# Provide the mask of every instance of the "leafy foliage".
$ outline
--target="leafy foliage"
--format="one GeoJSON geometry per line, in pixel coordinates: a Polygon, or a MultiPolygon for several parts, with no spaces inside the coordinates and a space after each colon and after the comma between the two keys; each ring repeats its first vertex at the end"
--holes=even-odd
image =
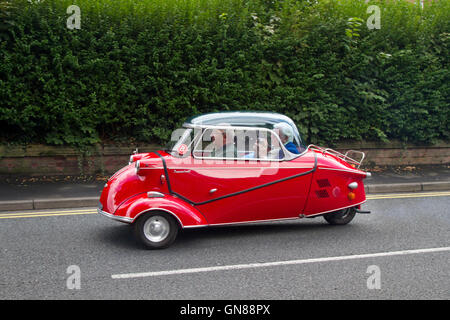
{"type": "Polygon", "coordinates": [[[2,141],[19,143],[40,142],[51,144],[86,146],[106,140],[123,141],[134,139],[145,141],[162,142],[186,117],[205,112],[231,110],[256,110],[280,112],[293,118],[308,142],[330,145],[341,140],[379,140],[398,139],[410,142],[431,143],[440,139],[449,140],[449,74],[450,4],[448,0],[436,2],[422,10],[416,5],[400,1],[373,2],[381,7],[381,30],[368,30],[365,23],[368,17],[366,1],[347,0],[314,2],[297,0],[272,1],[254,0],[120,0],[51,0],[39,1],[11,0],[14,6],[20,8],[14,16],[15,34],[13,41],[0,40],[0,124],[2,141]],[[68,30],[66,8],[73,3],[81,7],[81,30],[68,30]]]}
{"type": "Polygon", "coordinates": [[[11,39],[14,35],[14,30],[13,32],[14,24],[13,17],[12,17],[14,9],[15,9],[8,0],[0,0],[0,41],[7,41],[11,39]]]}

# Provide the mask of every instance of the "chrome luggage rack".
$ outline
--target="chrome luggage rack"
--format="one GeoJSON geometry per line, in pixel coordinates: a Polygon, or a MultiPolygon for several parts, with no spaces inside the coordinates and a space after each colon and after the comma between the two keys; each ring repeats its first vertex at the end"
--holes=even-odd
{"type": "Polygon", "coordinates": [[[325,148],[315,145],[311,144],[306,148],[309,149],[313,149],[323,153],[323,155],[328,154],[332,155],[354,166],[359,169],[365,157],[365,153],[361,151],[353,150],[349,150],[344,154],[341,153],[333,149],[329,148],[325,148]],[[361,159],[359,161],[352,158],[347,155],[350,153],[357,153],[361,155],[361,159]]]}

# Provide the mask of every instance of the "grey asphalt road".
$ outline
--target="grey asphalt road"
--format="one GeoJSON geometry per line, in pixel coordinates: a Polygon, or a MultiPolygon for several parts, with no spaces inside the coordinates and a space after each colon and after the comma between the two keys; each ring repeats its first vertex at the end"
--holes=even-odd
{"type": "Polygon", "coordinates": [[[301,299],[450,299],[450,196],[418,197],[369,200],[364,208],[372,211],[371,215],[359,215],[347,226],[330,226],[321,218],[247,225],[184,230],[171,248],[156,251],[146,250],[134,240],[131,227],[92,213],[94,209],[87,209],[33,211],[25,214],[9,212],[0,214],[0,299],[301,299]],[[192,268],[207,268],[200,272],[136,277],[132,274],[160,271],[182,270],[192,268]],[[79,288],[69,289],[75,274],[69,267],[75,265],[80,271],[79,288]],[[369,289],[368,284],[377,275],[380,287],[369,289]],[[282,262],[275,265],[251,265],[251,263],[282,262]],[[113,275],[125,275],[127,278],[113,278],[113,275]],[[324,259],[305,262],[313,257],[324,259]],[[436,250],[429,252],[419,250],[431,248],[436,250]],[[373,253],[385,253],[374,257],[373,253]],[[228,270],[220,269],[231,265],[228,270]],[[285,261],[298,261],[291,264],[285,261]]]}

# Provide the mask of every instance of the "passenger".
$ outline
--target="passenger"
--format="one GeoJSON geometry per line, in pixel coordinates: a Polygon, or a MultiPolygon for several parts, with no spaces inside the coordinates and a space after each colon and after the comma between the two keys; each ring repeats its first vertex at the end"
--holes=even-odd
{"type": "Polygon", "coordinates": [[[244,158],[248,158],[253,159],[251,158],[258,159],[266,159],[268,158],[269,148],[268,144],[267,139],[263,138],[258,138],[252,148],[254,150],[248,154],[244,156],[244,158]]]}
{"type": "Polygon", "coordinates": [[[211,134],[211,138],[213,143],[213,149],[211,153],[211,157],[226,158],[237,158],[237,150],[234,143],[234,134],[233,130],[218,129],[214,129],[211,134]]]}
{"type": "MultiPolygon", "coordinates": [[[[289,124],[282,122],[280,122],[274,126],[274,130],[279,136],[281,141],[284,145],[286,149],[290,152],[294,154],[299,154],[299,152],[296,146],[293,142],[293,138],[294,134],[292,128],[289,124]]],[[[280,148],[279,154],[279,158],[282,159],[284,155],[282,150],[280,148]]]]}
{"type": "Polygon", "coordinates": [[[256,156],[255,157],[259,159],[266,159],[268,158],[269,148],[268,144],[267,139],[263,138],[258,138],[256,143],[254,144],[253,149],[254,152],[256,156]]]}

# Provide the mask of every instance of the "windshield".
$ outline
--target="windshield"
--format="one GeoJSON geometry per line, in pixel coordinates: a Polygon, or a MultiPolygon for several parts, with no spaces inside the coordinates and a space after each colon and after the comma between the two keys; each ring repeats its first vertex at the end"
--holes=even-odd
{"type": "MultiPolygon", "coordinates": [[[[256,145],[258,154],[262,154],[259,149],[265,150],[267,147],[267,152],[271,152],[271,154],[263,155],[256,158],[281,159],[285,157],[281,150],[281,145],[285,151],[292,154],[290,157],[294,156],[303,152],[304,148],[298,139],[292,127],[288,124],[283,122],[275,125],[271,128],[257,127],[252,128],[248,127],[231,127],[227,130],[228,136],[232,137],[228,144],[222,143],[225,145],[232,144],[237,148],[235,153],[231,158],[252,157],[256,145]]],[[[217,138],[217,134],[212,134],[217,131],[222,131],[209,128],[179,128],[172,132],[170,141],[166,145],[165,151],[176,157],[185,157],[191,155],[193,150],[196,157],[220,157],[221,152],[217,150],[214,152],[208,149],[214,148],[218,149],[222,139],[217,138]]]]}
{"type": "Polygon", "coordinates": [[[166,151],[174,156],[183,156],[189,153],[189,151],[192,146],[193,141],[194,137],[193,129],[189,128],[178,128],[172,132],[170,141],[166,144],[165,151],[166,151]]]}

